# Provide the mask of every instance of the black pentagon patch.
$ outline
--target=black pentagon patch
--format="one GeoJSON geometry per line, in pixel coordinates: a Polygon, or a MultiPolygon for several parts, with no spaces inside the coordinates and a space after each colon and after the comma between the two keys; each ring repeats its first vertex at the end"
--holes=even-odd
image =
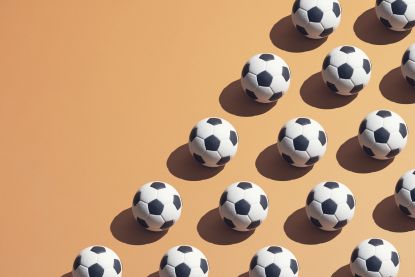
{"type": "Polygon", "coordinates": [[[75,270],[80,266],[81,262],[81,255],[78,255],[75,259],[73,265],[73,270],[75,270]]]}
{"type": "Polygon", "coordinates": [[[292,10],[293,15],[300,7],[300,0],[296,0],[293,5],[292,10]]]}
{"type": "Polygon", "coordinates": [[[321,204],[322,206],[322,210],[324,214],[333,215],[334,215],[337,209],[337,204],[331,199],[327,199],[321,204]]]}
{"type": "Polygon", "coordinates": [[[273,263],[265,267],[265,272],[266,276],[280,276],[281,269],[275,264],[273,263]]]}
{"type": "Polygon", "coordinates": [[[281,92],[276,92],[278,93],[273,93],[273,94],[268,100],[272,102],[276,101],[282,97],[283,93],[281,92]]]}
{"type": "Polygon", "coordinates": [[[238,139],[237,135],[235,131],[231,130],[229,136],[229,138],[231,142],[235,147],[236,143],[237,145],[238,139]]]}
{"type": "Polygon", "coordinates": [[[221,206],[224,205],[227,200],[227,198],[228,192],[226,191],[224,192],[223,192],[220,198],[220,202],[219,202],[221,206]]]}
{"type": "Polygon", "coordinates": [[[227,225],[232,228],[235,228],[235,226],[233,222],[231,222],[233,221],[227,218],[223,218],[224,221],[226,225],[227,225]]]}
{"type": "Polygon", "coordinates": [[[284,160],[288,163],[290,164],[294,164],[294,162],[291,157],[283,153],[281,155],[284,160]]]}
{"type": "Polygon", "coordinates": [[[159,268],[162,269],[167,265],[168,261],[168,256],[166,255],[164,255],[160,262],[160,264],[159,268]]]}
{"type": "Polygon", "coordinates": [[[388,158],[392,158],[399,154],[400,153],[400,149],[394,149],[390,151],[386,156],[388,158]]]}
{"type": "Polygon", "coordinates": [[[141,191],[139,191],[134,195],[133,202],[133,206],[136,206],[140,200],[141,195],[141,191]]]}
{"type": "Polygon", "coordinates": [[[96,253],[96,254],[105,253],[106,251],[105,247],[99,246],[95,246],[91,248],[90,251],[96,253]]]}
{"type": "Polygon", "coordinates": [[[158,190],[166,188],[165,184],[161,182],[153,182],[150,186],[155,189],[158,190]]]}
{"type": "Polygon", "coordinates": [[[311,203],[314,199],[314,191],[311,191],[308,195],[306,200],[306,204],[308,205],[312,204],[311,203]]]}
{"type": "Polygon", "coordinates": [[[325,30],[321,33],[320,34],[319,36],[322,37],[326,37],[330,35],[332,32],[333,34],[334,28],[330,27],[332,28],[323,29],[325,30]]]}
{"type": "Polygon", "coordinates": [[[163,203],[159,200],[157,199],[155,199],[148,203],[148,207],[150,214],[155,215],[161,215],[162,211],[163,211],[164,207],[163,203]]]}
{"type": "Polygon", "coordinates": [[[257,81],[259,86],[265,87],[269,87],[271,85],[273,78],[273,77],[270,73],[266,71],[263,71],[257,75],[257,81]]]}
{"type": "Polygon", "coordinates": [[[180,197],[178,195],[174,195],[173,198],[173,203],[177,210],[179,210],[180,209],[182,204],[181,201],[180,197]]]}
{"type": "Polygon", "coordinates": [[[226,156],[224,157],[223,157],[215,164],[219,165],[223,165],[230,161],[230,156],[226,156]]]}
{"type": "Polygon", "coordinates": [[[274,60],[274,56],[271,54],[267,54],[267,53],[265,54],[261,54],[259,57],[259,59],[266,61],[274,60]]]}
{"type": "Polygon", "coordinates": [[[373,256],[366,260],[366,266],[368,270],[368,271],[377,272],[378,272],[381,267],[382,263],[382,261],[378,258],[375,256],[373,256]]]}
{"type": "Polygon", "coordinates": [[[268,208],[268,200],[266,196],[265,195],[261,195],[260,198],[260,204],[263,208],[264,210],[268,208]]]}
{"type": "Polygon", "coordinates": [[[210,118],[207,120],[207,124],[208,123],[214,126],[217,125],[222,124],[222,120],[219,118],[210,118]]]}
{"type": "Polygon", "coordinates": [[[392,26],[388,20],[382,17],[379,18],[379,19],[383,25],[387,27],[388,28],[392,28],[392,26]]]}
{"type": "Polygon", "coordinates": [[[267,251],[274,254],[281,253],[283,252],[282,248],[277,246],[272,246],[268,247],[267,251]]]}
{"type": "Polygon", "coordinates": [[[185,246],[181,246],[177,248],[177,251],[181,252],[185,254],[188,253],[193,252],[193,251],[192,247],[184,245],[185,246]]]}
{"type": "Polygon", "coordinates": [[[259,220],[255,220],[257,221],[253,221],[247,226],[247,230],[248,228],[249,230],[257,228],[261,223],[261,221],[259,220]]]}
{"type": "Polygon", "coordinates": [[[407,5],[404,1],[400,0],[395,0],[397,1],[392,2],[391,7],[392,5],[392,10],[393,14],[398,15],[404,15],[407,9],[407,5]]]}
{"type": "Polygon", "coordinates": [[[243,68],[242,71],[241,76],[244,78],[249,72],[250,64],[248,63],[246,63],[243,68]]]}
{"type": "Polygon", "coordinates": [[[400,123],[399,131],[402,137],[405,138],[407,135],[407,128],[404,123],[400,123]]]}
{"type": "Polygon", "coordinates": [[[406,80],[411,86],[415,87],[415,80],[407,76],[408,77],[405,77],[406,80]]]}
{"type": "Polygon", "coordinates": [[[323,12],[317,7],[313,7],[313,8],[307,11],[309,21],[311,22],[315,22],[317,23],[321,22],[323,16],[323,12]]]}
{"type": "Polygon", "coordinates": [[[336,86],[332,83],[328,82],[326,82],[326,84],[330,90],[334,92],[338,92],[338,90],[336,86]]]}
{"type": "Polygon", "coordinates": [[[333,3],[333,7],[332,9],[333,13],[337,16],[335,17],[339,17],[341,13],[341,8],[339,4],[340,3],[334,2],[333,3]]]}
{"type": "Polygon", "coordinates": [[[216,136],[212,135],[208,137],[204,140],[204,142],[206,150],[215,151],[217,151],[218,150],[220,145],[220,141],[216,136]]]}
{"type": "Polygon", "coordinates": [[[383,240],[379,239],[374,238],[376,239],[371,239],[368,241],[368,245],[369,244],[376,247],[377,246],[383,245],[383,243],[384,245],[383,240]]]}
{"type": "Polygon", "coordinates": [[[399,265],[399,256],[397,252],[393,251],[392,250],[391,256],[391,260],[395,266],[395,267],[399,265]]]}
{"type": "Polygon", "coordinates": [[[363,61],[363,68],[367,74],[369,74],[371,70],[371,64],[369,60],[365,59],[363,61]]]}
{"type": "Polygon", "coordinates": [[[410,56],[410,51],[408,50],[406,50],[402,58],[402,64],[406,64],[409,60],[410,56]]]}
{"type": "Polygon", "coordinates": [[[204,164],[205,162],[201,156],[197,154],[194,153],[193,155],[194,159],[198,161],[199,163],[204,164]]]}
{"type": "Polygon", "coordinates": [[[353,196],[349,194],[348,193],[346,202],[350,209],[353,209],[355,206],[355,201],[353,196]]]}
{"type": "Polygon", "coordinates": [[[290,72],[288,68],[284,66],[282,68],[282,75],[286,82],[287,81],[290,79],[290,72]]]}
{"type": "Polygon", "coordinates": [[[379,143],[387,143],[388,139],[389,141],[390,133],[383,127],[380,128],[374,132],[374,137],[376,142],[379,143]]]}
{"type": "Polygon", "coordinates": [[[358,84],[360,85],[355,85],[350,92],[351,94],[355,94],[359,92],[363,89],[363,84],[358,84]]]}
{"type": "Polygon", "coordinates": [[[358,257],[359,249],[357,248],[355,248],[352,253],[351,256],[351,262],[354,262],[358,257]]]}
{"type": "Polygon", "coordinates": [[[376,5],[378,6],[385,0],[376,0],[376,5]]]}
{"type": "Polygon", "coordinates": [[[410,214],[411,216],[411,213],[408,208],[405,207],[401,205],[399,205],[399,209],[405,214],[409,216],[410,214]]]}
{"type": "Polygon", "coordinates": [[[176,277],[189,277],[191,272],[191,268],[186,264],[184,263],[182,263],[175,267],[175,271],[176,277]]]}
{"type": "Polygon", "coordinates": [[[327,68],[330,64],[331,56],[329,55],[327,55],[324,60],[323,63],[322,68],[323,70],[327,69],[327,68]]]}
{"type": "Polygon", "coordinates": [[[385,110],[380,110],[375,114],[378,115],[380,117],[385,118],[393,116],[391,115],[393,114],[389,111],[385,110]]]}
{"type": "Polygon", "coordinates": [[[404,179],[400,178],[397,183],[395,187],[395,192],[397,193],[401,192],[400,191],[403,187],[403,180],[404,179]]]}
{"type": "Polygon", "coordinates": [[[297,25],[296,24],[296,29],[301,33],[306,36],[308,35],[308,33],[304,27],[297,25]]]}
{"type": "Polygon", "coordinates": [[[311,157],[306,163],[306,165],[312,165],[318,161],[319,161],[320,157],[318,156],[313,156],[315,157],[311,157]]]}
{"type": "Polygon", "coordinates": [[[410,193],[412,202],[415,202],[415,189],[413,189],[413,191],[412,189],[410,193]]]}
{"type": "Polygon", "coordinates": [[[345,63],[338,67],[338,74],[341,79],[350,79],[352,77],[353,73],[353,69],[349,64],[345,63]]]}
{"type": "Polygon", "coordinates": [[[138,223],[142,226],[147,229],[149,228],[149,226],[146,221],[138,217],[136,219],[138,223]]]}
{"type": "Polygon", "coordinates": [[[324,146],[326,144],[327,140],[326,134],[322,131],[319,131],[319,135],[318,138],[322,146],[324,146]]]}
{"type": "Polygon", "coordinates": [[[100,265],[96,263],[89,267],[88,270],[89,277],[102,277],[104,273],[104,268],[100,265]]]}
{"type": "Polygon", "coordinates": [[[375,155],[372,150],[368,147],[364,146],[362,146],[363,151],[368,155],[372,157],[375,156],[375,155]]]}
{"type": "Polygon", "coordinates": [[[336,229],[340,229],[344,227],[347,223],[347,220],[340,220],[342,221],[338,221],[337,224],[332,228],[336,229]]]}
{"type": "Polygon", "coordinates": [[[340,51],[345,53],[347,54],[354,53],[356,51],[354,47],[350,46],[344,46],[340,48],[340,51]]]}
{"type": "Polygon", "coordinates": [[[404,29],[408,30],[414,27],[415,25],[415,20],[411,21],[409,21],[404,27],[404,29]]]}
{"type": "Polygon", "coordinates": [[[368,120],[364,119],[359,126],[359,134],[362,134],[366,129],[367,121],[368,120]]]}
{"type": "Polygon", "coordinates": [[[324,185],[324,187],[331,189],[336,189],[340,187],[338,183],[336,182],[326,182],[324,185]]]}
{"type": "Polygon", "coordinates": [[[189,137],[189,141],[193,141],[194,139],[195,137],[196,139],[197,133],[197,127],[194,127],[191,131],[189,137]]]}
{"type": "Polygon", "coordinates": [[[238,215],[248,215],[251,206],[250,205],[245,199],[242,199],[235,203],[235,210],[238,215]]]}
{"type": "Polygon", "coordinates": [[[310,119],[306,118],[297,118],[295,122],[300,125],[304,126],[305,125],[311,124],[311,123],[310,119]]]}
{"type": "Polygon", "coordinates": [[[309,144],[309,140],[305,137],[302,135],[301,135],[297,137],[293,140],[295,150],[302,151],[306,151],[307,148],[309,144]]]}
{"type": "Polygon", "coordinates": [[[174,220],[170,220],[165,222],[164,223],[160,228],[161,230],[165,230],[169,228],[173,225],[175,221],[174,220]]]}
{"type": "Polygon", "coordinates": [[[252,188],[252,184],[248,182],[239,182],[237,186],[238,187],[244,190],[250,189],[252,188]]]}
{"type": "Polygon", "coordinates": [[[200,265],[201,270],[202,268],[203,273],[207,273],[208,269],[208,264],[206,259],[201,258],[200,265]]]}
{"type": "Polygon", "coordinates": [[[283,127],[280,131],[278,135],[278,141],[281,142],[284,138],[286,135],[286,127],[283,127]]]}
{"type": "Polygon", "coordinates": [[[253,91],[246,89],[245,91],[247,95],[251,98],[255,100],[257,99],[257,97],[253,91]]]}
{"type": "Polygon", "coordinates": [[[290,262],[290,267],[293,273],[296,274],[298,271],[298,264],[296,260],[295,259],[291,259],[290,262]]]}
{"type": "Polygon", "coordinates": [[[250,270],[252,270],[257,264],[258,256],[256,255],[251,259],[250,264],[250,270]]]}
{"type": "Polygon", "coordinates": [[[120,273],[122,268],[121,263],[118,259],[114,259],[113,267],[116,273],[118,274],[120,273]]]}
{"type": "Polygon", "coordinates": [[[319,222],[320,221],[312,217],[310,217],[310,221],[316,226],[320,228],[322,227],[321,223],[319,222]]]}

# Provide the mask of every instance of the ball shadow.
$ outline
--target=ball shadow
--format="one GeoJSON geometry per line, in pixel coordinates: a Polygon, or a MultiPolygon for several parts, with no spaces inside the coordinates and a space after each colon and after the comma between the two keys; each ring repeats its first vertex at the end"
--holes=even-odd
{"type": "Polygon", "coordinates": [[[277,102],[269,103],[259,103],[250,98],[244,93],[241,84],[239,80],[234,81],[224,88],[220,95],[219,100],[220,104],[225,111],[232,114],[239,116],[247,117],[252,116],[263,114],[271,109],[275,106],[277,102]]]}
{"type": "Polygon", "coordinates": [[[310,39],[298,32],[295,28],[290,15],[283,18],[276,23],[272,28],[270,32],[270,38],[273,44],[277,47],[283,50],[291,52],[303,52],[312,50],[318,47],[324,43],[328,38],[318,39],[310,39]]]}
{"type": "Polygon", "coordinates": [[[350,269],[350,266],[348,265],[344,265],[331,275],[331,277],[353,277],[353,275],[350,269]]]}
{"type": "Polygon", "coordinates": [[[243,273],[237,276],[240,277],[249,277],[249,272],[244,272],[246,273],[243,273]]]}
{"type": "Polygon", "coordinates": [[[219,245],[227,245],[239,243],[245,240],[251,236],[255,231],[241,232],[233,230],[229,227],[225,225],[220,216],[219,212],[219,208],[215,208],[206,213],[200,220],[197,226],[197,230],[200,236],[205,240],[211,243],[219,245]]]}
{"type": "Polygon", "coordinates": [[[370,157],[365,154],[361,148],[358,140],[357,136],[349,139],[341,145],[336,154],[336,158],[338,162],[344,169],[357,173],[368,173],[375,172],[381,170],[385,168],[392,163],[393,159],[385,160],[377,160],[370,157]]]}
{"type": "Polygon", "coordinates": [[[127,208],[118,214],[113,220],[110,226],[111,233],[116,239],[124,243],[132,245],[142,245],[152,243],[160,239],[167,234],[167,231],[159,232],[152,232],[145,229],[134,220],[132,213],[131,208],[127,208]]]}
{"type": "Polygon", "coordinates": [[[302,244],[318,244],[327,242],[333,239],[342,232],[341,230],[330,232],[322,231],[316,227],[308,220],[305,208],[302,208],[297,210],[288,217],[284,224],[284,230],[288,237],[292,240],[302,244]]]}
{"type": "Polygon", "coordinates": [[[203,166],[193,159],[189,151],[187,144],[184,144],[173,151],[169,156],[166,163],[167,167],[171,174],[181,179],[192,181],[204,180],[212,177],[218,174],[224,167],[220,167],[212,168],[203,166]]]}
{"type": "Polygon", "coordinates": [[[332,109],[341,107],[346,105],[354,100],[358,95],[346,96],[338,95],[330,90],[325,84],[322,77],[321,71],[310,76],[303,84],[300,89],[300,94],[303,100],[308,104],[314,107],[322,109],[332,109]]]}
{"type": "Polygon", "coordinates": [[[400,32],[393,31],[386,28],[377,18],[375,8],[371,8],[360,15],[355,22],[353,28],[355,33],[358,38],[366,42],[373,44],[380,45],[384,45],[394,43],[399,41],[409,35],[410,31],[400,32]]]}
{"type": "Polygon", "coordinates": [[[148,275],[147,277],[159,277],[159,272],[157,271],[155,272],[154,272],[148,275]]]}
{"type": "Polygon", "coordinates": [[[415,103],[415,89],[410,86],[403,77],[400,67],[397,67],[386,74],[382,79],[379,86],[381,92],[384,97],[391,101],[402,104],[411,104],[415,103]]]}
{"type": "Polygon", "coordinates": [[[72,277],[73,276],[71,271],[69,272],[68,272],[62,275],[61,277],[72,277]]]}
{"type": "Polygon", "coordinates": [[[301,168],[292,166],[285,162],[282,158],[279,153],[277,144],[274,144],[264,149],[258,156],[255,163],[257,169],[260,174],[267,178],[274,180],[284,181],[296,179],[301,177],[308,173],[313,167],[313,166],[301,168]]]}
{"type": "Polygon", "coordinates": [[[394,232],[406,232],[415,230],[415,220],[407,216],[401,212],[395,203],[394,196],[392,195],[382,200],[375,208],[372,215],[374,220],[377,225],[383,229],[394,232]]]}

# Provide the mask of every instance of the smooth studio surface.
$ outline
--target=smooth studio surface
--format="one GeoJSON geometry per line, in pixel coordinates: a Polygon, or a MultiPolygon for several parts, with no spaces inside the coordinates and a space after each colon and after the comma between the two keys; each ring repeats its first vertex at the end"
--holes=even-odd
{"type": "Polygon", "coordinates": [[[403,173],[414,167],[415,131],[415,91],[404,82],[399,68],[402,55],[414,38],[414,33],[391,33],[376,20],[373,1],[342,1],[343,12],[340,27],[326,40],[307,40],[294,30],[290,17],[292,1],[216,1],[203,3],[192,1],[171,2],[133,1],[40,1],[3,1],[0,7],[1,56],[0,69],[0,178],[2,186],[0,246],[3,254],[0,263],[4,276],[46,276],[69,277],[73,261],[79,251],[87,246],[96,244],[108,246],[118,254],[123,264],[124,276],[156,277],[161,256],[174,245],[189,244],[201,250],[209,261],[211,277],[233,276],[246,277],[250,260],[256,251],[268,245],[281,245],[293,252],[298,259],[301,276],[349,277],[347,266],[352,250],[361,241],[370,237],[380,237],[391,242],[401,254],[400,276],[411,276],[413,272],[415,222],[400,213],[393,202],[395,183],[403,173]],[[191,159],[186,144],[191,129],[196,122],[211,115],[227,119],[237,129],[240,139],[238,153],[224,168],[202,168],[191,159]],[[356,137],[361,120],[370,112],[382,108],[398,112],[409,126],[408,147],[393,161],[375,161],[363,155],[356,137]],[[149,233],[134,222],[130,209],[134,194],[141,185],[152,180],[166,181],[177,189],[183,200],[182,217],[167,233],[149,233]],[[356,214],[342,232],[325,234],[308,223],[304,207],[308,191],[318,183],[326,180],[336,180],[348,186],[356,197],[356,214]],[[286,61],[292,72],[290,89],[277,104],[261,105],[253,102],[242,93],[239,78],[244,62],[253,55],[261,52],[275,53],[286,61]],[[366,52],[373,64],[372,77],[368,85],[357,97],[345,98],[331,94],[324,84],[320,72],[324,57],[332,48],[346,44],[354,45],[366,52]],[[217,209],[221,193],[230,183],[247,179],[261,186],[269,197],[269,213],[265,222],[253,233],[235,233],[222,223],[217,209]],[[275,145],[280,128],[289,119],[302,116],[310,117],[320,122],[329,136],[326,155],[312,168],[291,168],[282,161],[275,145]]]}

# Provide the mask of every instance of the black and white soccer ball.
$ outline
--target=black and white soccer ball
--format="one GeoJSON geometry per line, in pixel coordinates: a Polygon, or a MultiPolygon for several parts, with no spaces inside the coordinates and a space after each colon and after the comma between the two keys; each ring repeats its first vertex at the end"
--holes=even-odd
{"type": "Polygon", "coordinates": [[[341,229],[352,220],[355,212],[355,198],[350,189],[340,182],[329,181],[320,183],[312,189],[308,195],[306,202],[306,212],[308,217],[313,224],[324,231],[335,231],[341,229]]]}
{"type": "Polygon", "coordinates": [[[209,266],[208,261],[204,254],[200,250],[195,247],[186,245],[182,245],[171,248],[163,257],[160,262],[159,275],[161,277],[207,277],[209,273],[209,266]]]}
{"type": "Polygon", "coordinates": [[[324,154],[325,154],[327,146],[327,136],[322,126],[316,121],[310,118],[300,117],[299,118],[295,118],[287,122],[280,131],[278,137],[278,149],[283,159],[290,164],[297,167],[304,167],[311,166],[321,159],[324,154]]]}
{"type": "Polygon", "coordinates": [[[362,241],[353,251],[351,256],[350,267],[354,277],[394,277],[398,276],[400,262],[400,258],[398,253],[394,246],[389,242],[383,239],[377,238],[373,238],[362,241]]]}
{"type": "Polygon", "coordinates": [[[407,82],[413,87],[415,87],[415,44],[411,44],[407,49],[402,57],[401,68],[402,73],[407,82]]]}
{"type": "Polygon", "coordinates": [[[394,198],[397,205],[402,212],[411,218],[415,218],[415,168],[406,172],[398,181],[395,188],[394,198]]]}
{"type": "Polygon", "coordinates": [[[198,122],[193,128],[189,136],[189,143],[188,143],[190,151],[195,160],[201,164],[208,167],[216,167],[225,165],[228,162],[234,157],[237,151],[239,139],[238,135],[234,127],[227,121],[221,118],[209,117],[211,118],[206,118],[198,122]]]}
{"type": "Polygon", "coordinates": [[[182,201],[180,196],[174,187],[165,182],[156,181],[144,184],[136,193],[133,199],[132,208],[132,212],[138,223],[148,230],[153,231],[163,231],[169,228],[180,218],[182,209],[182,201]]]}
{"type": "Polygon", "coordinates": [[[73,277],[122,277],[122,265],[120,260],[116,253],[107,247],[101,246],[90,246],[80,251],[79,255],[74,260],[72,273],[73,277]]]}
{"type": "Polygon", "coordinates": [[[258,227],[266,218],[268,214],[268,198],[264,191],[257,185],[251,182],[244,181],[242,182],[238,182],[231,185],[222,193],[220,200],[219,211],[222,218],[226,224],[233,229],[239,231],[249,231],[258,227]]]}
{"type": "Polygon", "coordinates": [[[378,18],[384,26],[391,30],[396,31],[406,31],[412,29],[415,25],[415,0],[376,0],[376,13],[378,18]]]}
{"type": "Polygon", "coordinates": [[[408,129],[404,120],[397,114],[388,110],[376,110],[376,111],[369,113],[361,123],[359,129],[358,140],[364,152],[371,157],[381,160],[384,160],[393,158],[401,152],[405,148],[408,138],[408,129]]]}
{"type": "Polygon", "coordinates": [[[372,67],[370,60],[366,54],[360,49],[354,46],[345,45],[333,49],[324,59],[322,67],[322,72],[323,80],[330,89],[337,94],[347,96],[356,94],[360,91],[369,83],[371,75],[372,67]]]}
{"type": "Polygon", "coordinates": [[[250,264],[249,273],[249,277],[298,277],[299,267],[298,262],[296,258],[291,251],[283,247],[279,246],[268,246],[259,250],[254,256],[251,260],[250,264]]]}
{"type": "Polygon", "coordinates": [[[294,24],[297,30],[308,38],[319,39],[329,36],[339,25],[341,20],[341,14],[342,10],[338,0],[296,0],[293,5],[291,17],[294,24]]]}
{"type": "Polygon", "coordinates": [[[281,98],[288,90],[290,85],[291,73],[289,67],[283,59],[276,55],[269,53],[263,53],[255,55],[249,59],[242,69],[241,78],[241,82],[243,89],[248,96],[258,102],[263,103],[269,103],[274,102],[281,98]]]}

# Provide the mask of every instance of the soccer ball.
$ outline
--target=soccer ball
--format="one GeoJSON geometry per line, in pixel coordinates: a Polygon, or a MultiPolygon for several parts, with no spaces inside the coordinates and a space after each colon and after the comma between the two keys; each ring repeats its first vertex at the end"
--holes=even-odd
{"type": "Polygon", "coordinates": [[[241,84],[246,94],[251,98],[260,103],[269,103],[274,102],[281,98],[288,90],[290,83],[290,75],[291,75],[289,67],[283,59],[273,54],[267,53],[258,54],[250,58],[243,68],[241,76],[241,84]]]}
{"type": "Polygon", "coordinates": [[[171,248],[163,257],[160,262],[159,275],[161,277],[207,277],[209,272],[209,267],[208,262],[204,254],[198,249],[194,247],[186,245],[182,245],[171,248]]]}
{"type": "Polygon", "coordinates": [[[415,44],[412,44],[405,52],[402,58],[401,69],[402,73],[404,77],[411,86],[415,87],[415,44]]]}
{"type": "Polygon", "coordinates": [[[376,13],[378,18],[385,26],[391,30],[396,31],[404,31],[412,29],[415,25],[415,0],[376,0],[376,13]]]}
{"type": "Polygon", "coordinates": [[[134,216],[138,223],[148,230],[153,231],[164,231],[171,227],[181,216],[182,204],[181,197],[174,187],[164,182],[155,181],[157,182],[153,182],[147,183],[138,190],[133,199],[132,210],[134,216]]]}
{"type": "Polygon", "coordinates": [[[308,38],[316,39],[320,39],[328,36],[339,26],[341,18],[341,7],[339,1],[335,0],[296,0],[293,5],[291,17],[294,24],[297,30],[308,38]]]}
{"type": "Polygon", "coordinates": [[[313,165],[323,156],[326,151],[327,145],[327,136],[321,125],[313,119],[301,117],[290,120],[286,123],[280,131],[278,137],[278,149],[283,159],[288,163],[297,167],[305,167],[313,165]]]}
{"type": "Polygon", "coordinates": [[[371,71],[372,65],[367,55],[359,48],[352,46],[341,46],[332,50],[324,59],[322,67],[322,73],[323,79],[329,89],[338,94],[346,96],[357,94],[360,91],[368,84],[371,76],[371,71]]]}
{"type": "Polygon", "coordinates": [[[323,182],[315,186],[308,195],[306,202],[306,212],[308,217],[313,224],[324,231],[335,231],[340,229],[350,222],[354,215],[355,211],[355,199],[352,193],[345,185],[338,182],[323,182]]]}
{"type": "Polygon", "coordinates": [[[372,238],[363,241],[352,251],[350,266],[353,276],[370,277],[394,277],[398,275],[400,259],[397,251],[393,245],[384,239],[372,238]]]}
{"type": "Polygon", "coordinates": [[[404,120],[397,114],[388,110],[378,110],[368,114],[364,120],[360,123],[358,138],[360,144],[365,153],[371,157],[381,160],[390,159],[399,154],[407,144],[408,134],[408,129],[404,120]]]}
{"type": "Polygon", "coordinates": [[[239,231],[249,231],[256,228],[266,219],[268,212],[268,198],[264,191],[257,185],[251,182],[245,182],[238,182],[231,185],[222,193],[220,200],[219,211],[222,218],[226,224],[233,229],[239,231]]]}
{"type": "Polygon", "coordinates": [[[395,201],[398,206],[403,213],[412,218],[415,218],[415,169],[408,171],[399,179],[396,185],[395,189],[394,198],[395,196],[395,201]]]}
{"type": "Polygon", "coordinates": [[[239,140],[238,135],[234,127],[227,121],[223,119],[211,117],[212,118],[206,118],[198,122],[189,135],[189,149],[195,160],[201,164],[208,167],[216,167],[225,165],[236,154],[239,140]]]}
{"type": "Polygon", "coordinates": [[[73,277],[122,277],[122,265],[120,260],[116,253],[110,249],[106,247],[102,246],[91,246],[82,250],[76,258],[73,264],[73,269],[72,273],[73,277]]]}
{"type": "Polygon", "coordinates": [[[251,260],[250,264],[249,275],[251,277],[297,277],[299,269],[298,263],[296,258],[291,251],[283,247],[279,246],[268,246],[259,250],[251,260]]]}

